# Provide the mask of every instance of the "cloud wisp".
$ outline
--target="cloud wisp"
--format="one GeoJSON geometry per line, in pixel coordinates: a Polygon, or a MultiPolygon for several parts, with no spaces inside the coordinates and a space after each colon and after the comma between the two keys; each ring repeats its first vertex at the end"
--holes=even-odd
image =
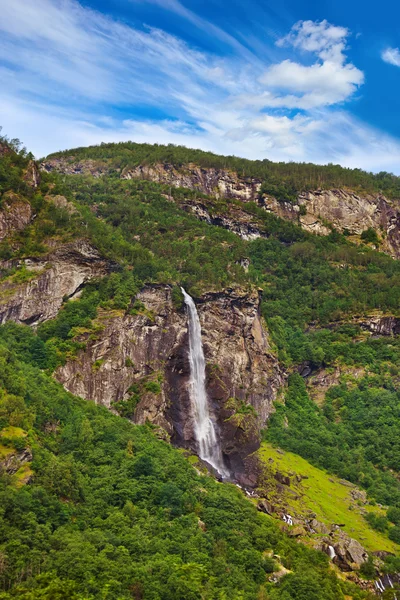
{"type": "Polygon", "coordinates": [[[400,52],[399,48],[394,48],[388,47],[382,52],[381,56],[383,61],[395,66],[400,67],[400,52]]]}
{"type": "MultiPolygon", "coordinates": [[[[149,27],[136,28],[84,7],[76,0],[36,0],[33,11],[30,0],[0,0],[3,15],[0,24],[0,77],[3,83],[0,104],[3,125],[8,134],[19,136],[38,155],[68,147],[110,141],[129,140],[179,144],[254,158],[339,163],[376,170],[393,168],[398,161],[400,146],[396,140],[361,123],[345,111],[344,103],[351,100],[364,81],[364,75],[346,56],[349,30],[326,22],[299,21],[274,47],[272,40],[268,63],[260,57],[253,61],[238,46],[237,53],[221,57],[192,47],[183,40],[165,31],[149,27]],[[275,51],[276,60],[269,59],[275,51]]],[[[170,0],[171,9],[212,33],[212,24],[200,20],[176,0],[170,0]]]]}

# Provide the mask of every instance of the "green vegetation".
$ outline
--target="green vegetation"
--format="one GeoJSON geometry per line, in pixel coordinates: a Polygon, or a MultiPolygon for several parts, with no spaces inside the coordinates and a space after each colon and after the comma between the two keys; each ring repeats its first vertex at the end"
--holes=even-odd
{"type": "Polygon", "coordinates": [[[376,232],[373,228],[369,228],[361,233],[361,240],[367,243],[371,243],[378,247],[379,243],[379,239],[376,232]]]}
{"type": "MultiPolygon", "coordinates": [[[[88,230],[99,248],[109,254],[108,239],[120,236],[122,246],[115,246],[113,258],[127,262],[133,266],[136,276],[143,280],[170,283],[182,283],[188,290],[206,286],[223,287],[233,281],[241,283],[246,280],[245,273],[238,263],[246,255],[245,244],[235,235],[223,229],[211,226],[186,213],[166,198],[162,186],[146,181],[123,181],[116,179],[69,176],[65,194],[71,194],[82,207],[88,230]],[[96,207],[96,218],[92,213],[89,207],[96,207]]],[[[177,199],[185,196],[185,190],[177,190],[173,192],[177,199]]]]}
{"type": "Polygon", "coordinates": [[[346,243],[345,237],[333,233],[326,237],[309,236],[306,241],[296,242],[288,246],[275,239],[258,239],[251,243],[249,250],[251,260],[250,273],[253,279],[264,288],[262,311],[271,331],[279,352],[280,359],[289,364],[309,360],[317,366],[323,364],[324,356],[317,335],[305,335],[304,330],[310,324],[326,325],[331,322],[348,319],[355,315],[364,315],[376,310],[397,314],[400,303],[400,263],[380,253],[346,243]]]}

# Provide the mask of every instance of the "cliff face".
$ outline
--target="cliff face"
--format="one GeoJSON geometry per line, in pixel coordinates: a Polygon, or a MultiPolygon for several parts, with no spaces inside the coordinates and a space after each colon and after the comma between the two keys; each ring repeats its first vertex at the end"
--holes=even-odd
{"type": "Polygon", "coordinates": [[[342,190],[328,190],[317,192],[309,192],[299,197],[299,204],[306,207],[308,215],[315,217],[319,224],[317,227],[306,221],[305,217],[300,217],[300,222],[303,227],[311,231],[316,230],[317,233],[325,233],[324,229],[318,232],[318,227],[323,227],[323,219],[329,222],[339,231],[347,230],[352,234],[359,235],[369,228],[376,230],[379,236],[383,236],[382,249],[396,258],[400,257],[400,203],[390,203],[384,196],[367,194],[362,196],[342,190]]]}
{"type": "MultiPolygon", "coordinates": [[[[99,316],[98,323],[104,327],[93,339],[86,338],[87,346],[74,361],[70,361],[56,372],[56,377],[70,392],[106,405],[112,409],[114,401],[128,401],[133,389],[139,389],[139,400],[130,417],[137,423],[144,423],[148,420],[161,427],[177,445],[195,448],[195,444],[188,387],[190,370],[188,356],[187,316],[184,309],[175,310],[169,286],[145,286],[136,299],[144,306],[137,315],[112,314],[99,316]]],[[[243,458],[258,447],[260,427],[264,425],[272,411],[279,387],[284,383],[284,376],[270,350],[267,334],[263,329],[258,311],[259,300],[257,294],[234,290],[228,290],[217,294],[205,294],[198,303],[207,368],[207,389],[213,409],[218,418],[222,448],[232,470],[240,472],[243,458]]]]}
{"type": "Polygon", "coordinates": [[[239,177],[235,172],[221,169],[207,168],[202,168],[193,164],[187,164],[178,169],[170,164],[158,164],[153,166],[144,165],[129,169],[124,169],[121,174],[121,178],[126,179],[146,179],[173,186],[174,187],[182,187],[200,191],[205,194],[214,196],[217,198],[236,198],[245,201],[257,200],[261,185],[261,181],[254,178],[249,178],[239,177]]]}
{"type": "Polygon", "coordinates": [[[298,205],[292,205],[288,203],[279,203],[273,198],[264,198],[265,208],[283,218],[297,221],[304,230],[321,235],[328,235],[331,230],[329,224],[341,232],[347,231],[350,235],[360,236],[364,230],[373,228],[382,239],[380,249],[396,258],[400,258],[400,202],[392,202],[381,195],[364,194],[360,195],[340,189],[329,190],[310,191],[298,196],[298,205]]]}
{"type": "Polygon", "coordinates": [[[44,257],[27,259],[19,261],[4,261],[0,266],[3,269],[24,265],[28,273],[27,281],[20,282],[19,277],[12,276],[0,282],[0,325],[10,320],[20,323],[34,325],[55,317],[62,304],[64,297],[71,297],[78,292],[83,284],[94,277],[104,276],[109,271],[109,265],[90,244],[82,239],[61,247],[44,257]]]}

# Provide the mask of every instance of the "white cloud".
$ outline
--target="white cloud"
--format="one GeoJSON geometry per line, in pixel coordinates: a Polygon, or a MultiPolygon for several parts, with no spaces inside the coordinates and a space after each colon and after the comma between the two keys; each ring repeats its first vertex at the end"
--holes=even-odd
{"type": "Polygon", "coordinates": [[[346,62],[346,57],[344,53],[349,32],[346,28],[333,26],[325,20],[321,22],[300,21],[294,25],[290,33],[285,37],[278,40],[277,45],[282,47],[288,45],[298,49],[316,54],[319,59],[314,64],[307,66],[291,60],[285,60],[270,67],[259,80],[268,88],[281,92],[266,100],[266,106],[280,106],[288,108],[311,109],[316,107],[332,105],[349,99],[364,81],[364,74],[352,64],[346,62]]]}
{"type": "Polygon", "coordinates": [[[298,21],[292,28],[291,32],[286,36],[277,41],[278,46],[290,45],[296,48],[317,54],[322,60],[337,60],[342,63],[343,58],[343,54],[346,44],[346,40],[350,33],[347,28],[332,25],[325,20],[319,22],[307,21],[298,21]]]}
{"type": "MultiPolygon", "coordinates": [[[[223,58],[191,48],[182,40],[158,29],[131,27],[84,7],[75,0],[36,0],[33,11],[31,0],[0,0],[2,15],[0,22],[0,74],[2,89],[0,96],[0,120],[8,135],[20,137],[37,156],[61,149],[110,141],[129,140],[181,144],[221,153],[276,160],[334,162],[377,170],[399,168],[400,147],[397,141],[357,121],[343,110],[333,106],[350,98],[363,80],[363,73],[345,59],[348,30],[328,23],[298,22],[279,44],[282,49],[289,46],[296,56],[260,68],[259,61],[248,60],[245,53],[223,58]],[[314,53],[314,64],[297,63],[297,54],[314,53]],[[137,115],[138,105],[149,117],[140,119],[137,115]],[[155,111],[160,115],[159,119],[151,118],[155,111]]],[[[183,6],[175,0],[169,0],[169,9],[179,12],[183,6]]],[[[182,13],[185,18],[194,20],[196,15],[182,13]]],[[[212,25],[200,22],[204,30],[212,25]]]]}
{"type": "Polygon", "coordinates": [[[391,48],[389,47],[382,52],[381,57],[384,61],[390,64],[395,66],[400,67],[400,52],[399,48],[391,48]]]}

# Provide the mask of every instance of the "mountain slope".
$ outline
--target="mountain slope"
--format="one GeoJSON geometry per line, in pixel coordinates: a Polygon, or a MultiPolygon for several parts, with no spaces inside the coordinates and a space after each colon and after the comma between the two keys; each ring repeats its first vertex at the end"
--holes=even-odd
{"type": "MultiPolygon", "coordinates": [[[[376,546],[370,544],[350,574],[363,588],[373,590],[375,585],[357,577],[378,577],[378,573],[399,571],[398,559],[389,556],[384,563],[370,552],[396,547],[396,511],[400,495],[396,414],[398,394],[398,349],[399,263],[369,246],[356,244],[334,229],[326,236],[317,236],[266,210],[259,203],[215,196],[144,180],[122,179],[112,171],[100,177],[42,172],[40,180],[33,176],[35,164],[9,149],[7,153],[8,167],[1,174],[1,217],[8,219],[7,193],[20,195],[21,206],[30,205],[32,216],[19,227],[10,227],[0,246],[2,276],[0,286],[3,319],[34,325],[36,333],[8,322],[0,331],[6,349],[29,364],[55,375],[68,389],[105,405],[163,438],[196,452],[188,404],[188,358],[185,319],[179,285],[183,285],[195,298],[203,331],[203,342],[207,365],[207,389],[221,432],[225,459],[238,479],[267,502],[277,490],[269,485],[273,479],[280,488],[278,519],[293,509],[290,486],[284,476],[279,483],[267,459],[252,452],[259,447],[261,429],[266,439],[301,454],[313,463],[366,488],[371,503],[377,500],[393,509],[380,523],[364,520],[367,539],[375,535],[370,527],[382,527],[376,546]],[[8,179],[9,166],[15,163],[17,170],[13,180],[8,179]],[[310,400],[310,393],[318,395],[319,407],[310,400]]],[[[279,550],[284,568],[295,571],[293,578],[277,564],[279,585],[270,586],[266,574],[249,575],[259,558],[239,550],[246,571],[222,585],[221,572],[233,572],[231,566],[208,567],[209,546],[202,546],[205,559],[173,576],[180,581],[189,572],[194,598],[201,597],[204,577],[209,578],[208,597],[241,597],[298,598],[340,598],[347,584],[338,582],[327,568],[324,555],[309,553],[302,567],[279,550]],[[319,575],[313,570],[318,564],[324,565],[319,575]]],[[[102,439],[81,433],[65,454],[83,463],[76,471],[90,478],[91,463],[104,468],[114,490],[120,450],[109,446],[110,458],[97,458],[96,446],[102,439]]],[[[148,564],[129,593],[135,597],[191,597],[187,588],[170,587],[166,575],[160,584],[148,564]]],[[[52,570],[78,594],[96,598],[107,592],[97,566],[92,581],[80,587],[78,575],[72,575],[50,559],[45,569],[52,570]]],[[[62,427],[52,421],[38,432],[35,420],[34,436],[58,457],[64,451],[62,427]]],[[[228,523],[229,537],[211,544],[231,556],[237,533],[228,516],[219,513],[215,520],[228,523]]],[[[58,489],[53,492],[58,501],[85,511],[86,497],[67,498],[58,489]]],[[[90,414],[105,415],[99,408],[73,401],[68,419],[86,405],[90,414]]],[[[102,544],[87,550],[91,556],[114,560],[102,544]]],[[[234,512],[239,491],[228,485],[210,484],[230,491],[229,502],[234,512]]],[[[121,431],[139,431],[134,426],[110,414],[110,418],[121,431]]],[[[176,475],[162,465],[156,473],[167,486],[176,475]]],[[[48,579],[38,580],[37,574],[25,585],[51,587],[48,579]]],[[[191,563],[187,538],[181,547],[184,565],[191,563]]],[[[301,554],[303,550],[275,528],[276,535],[301,554]]],[[[187,504],[184,489],[186,515],[197,515],[196,502],[187,504]]],[[[153,441],[143,452],[154,458],[156,440],[149,434],[153,441]]],[[[146,490],[158,498],[157,483],[153,478],[146,490]]],[[[41,403],[34,418],[42,419],[49,409],[41,403]]],[[[49,387],[41,396],[63,394],[60,388],[49,387]]],[[[259,548],[262,557],[278,548],[271,541],[270,548],[259,548]]],[[[33,462],[33,487],[41,472],[33,462]]],[[[103,481],[89,483],[102,495],[103,481]]],[[[71,480],[71,489],[81,490],[79,478],[71,480]]],[[[127,486],[136,485],[137,475],[132,471],[127,486]]],[[[363,520],[359,518],[356,535],[361,539],[363,520]]],[[[342,531],[345,547],[355,543],[342,531]]],[[[20,573],[11,581],[15,595],[20,573]]],[[[163,501],[150,505],[157,514],[163,501]]],[[[179,457],[178,450],[169,449],[168,456],[179,457]]],[[[32,395],[28,388],[25,404],[30,405],[32,395]]],[[[305,542],[314,544],[313,536],[304,535],[305,542]]],[[[290,196],[290,187],[283,183],[284,193],[290,196]]],[[[173,538],[181,539],[181,533],[174,529],[173,538]]],[[[286,526],[291,537],[297,531],[286,526]]],[[[292,517],[301,520],[301,510],[292,517]]],[[[355,599],[363,593],[352,590],[355,599]]],[[[85,552],[78,562],[85,564],[85,552]]],[[[6,478],[6,486],[16,483],[6,478]]]]}

